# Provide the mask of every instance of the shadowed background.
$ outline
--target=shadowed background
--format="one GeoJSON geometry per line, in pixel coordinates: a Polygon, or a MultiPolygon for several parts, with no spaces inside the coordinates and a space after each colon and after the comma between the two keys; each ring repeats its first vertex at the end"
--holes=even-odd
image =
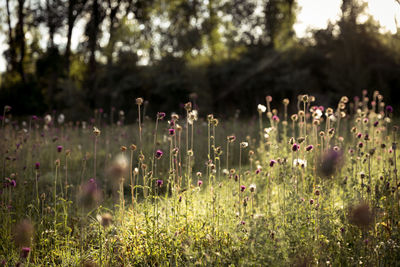
{"type": "Polygon", "coordinates": [[[136,115],[134,100],[138,95],[149,101],[146,110],[147,114],[154,114],[158,111],[183,111],[183,103],[191,100],[202,115],[212,112],[233,116],[239,110],[244,116],[256,113],[255,104],[265,103],[265,95],[271,95],[275,100],[287,97],[295,104],[297,95],[305,92],[316,96],[320,104],[329,105],[337,102],[342,94],[351,97],[361,94],[361,90],[379,90],[388,104],[397,104],[395,93],[400,87],[400,31],[384,31],[376,20],[366,12],[367,2],[352,0],[342,0],[337,20],[329,23],[324,29],[311,30],[301,38],[295,35],[294,26],[301,8],[300,1],[292,0],[168,0],[2,0],[0,31],[7,46],[3,54],[6,61],[6,69],[0,76],[0,104],[13,106],[13,114],[20,115],[44,114],[53,110],[65,113],[69,119],[86,119],[93,116],[93,109],[101,108],[106,112],[124,110],[128,121],[136,115]],[[82,29],[76,48],[72,49],[72,32],[77,29],[82,29]],[[46,45],[40,45],[44,35],[48,38],[46,45]]]}

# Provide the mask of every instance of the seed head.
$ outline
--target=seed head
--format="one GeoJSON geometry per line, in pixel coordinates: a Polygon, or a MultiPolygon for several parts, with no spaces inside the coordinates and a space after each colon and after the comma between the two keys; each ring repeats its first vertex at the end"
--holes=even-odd
{"type": "Polygon", "coordinates": [[[97,127],[93,127],[93,132],[96,137],[99,136],[101,132],[97,127]]]}
{"type": "Polygon", "coordinates": [[[184,104],[184,107],[186,111],[190,112],[192,109],[192,103],[190,102],[188,102],[184,104]]]}
{"type": "Polygon", "coordinates": [[[139,97],[140,98],[136,98],[136,103],[138,106],[142,105],[144,101],[143,98],[139,97]]]}
{"type": "Polygon", "coordinates": [[[137,147],[135,144],[131,144],[130,147],[131,150],[134,151],[138,148],[137,147]]]}
{"type": "Polygon", "coordinates": [[[241,142],[240,145],[241,148],[245,148],[248,147],[248,142],[241,142]]]}
{"type": "Polygon", "coordinates": [[[355,206],[351,207],[350,206],[349,215],[349,222],[361,228],[366,228],[372,224],[373,220],[373,214],[368,204],[366,203],[361,203],[355,206]]]}
{"type": "Polygon", "coordinates": [[[255,184],[251,184],[249,187],[250,192],[254,193],[256,189],[256,185],[255,184]]]}
{"type": "Polygon", "coordinates": [[[260,114],[266,112],[266,107],[264,105],[260,104],[257,106],[257,109],[260,114]]]}

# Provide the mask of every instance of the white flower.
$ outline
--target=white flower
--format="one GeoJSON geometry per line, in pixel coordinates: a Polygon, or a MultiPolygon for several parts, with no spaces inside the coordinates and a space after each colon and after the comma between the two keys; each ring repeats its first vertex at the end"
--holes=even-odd
{"type": "Polygon", "coordinates": [[[303,167],[301,168],[305,168],[307,166],[307,162],[306,160],[298,159],[294,159],[293,164],[293,165],[303,167]]]}
{"type": "Polygon", "coordinates": [[[241,148],[245,148],[248,147],[248,142],[241,142],[240,144],[241,148]]]}
{"type": "Polygon", "coordinates": [[[264,113],[266,111],[266,107],[264,105],[260,104],[258,104],[257,109],[259,113],[264,113]]]}
{"type": "Polygon", "coordinates": [[[274,127],[267,127],[269,128],[264,128],[264,132],[268,134],[274,130],[274,127]]]}
{"type": "Polygon", "coordinates": [[[197,121],[198,117],[198,111],[196,110],[191,110],[193,111],[189,112],[188,117],[188,123],[192,125],[195,122],[193,121],[197,121]]]}
{"type": "Polygon", "coordinates": [[[65,118],[64,114],[61,114],[59,115],[57,120],[59,124],[63,124],[65,119],[65,118]]]}
{"type": "Polygon", "coordinates": [[[318,108],[315,112],[316,116],[315,115],[315,119],[320,119],[323,114],[321,110],[319,109],[318,108]]]}
{"type": "Polygon", "coordinates": [[[53,120],[52,119],[51,115],[47,114],[44,118],[44,120],[46,124],[51,124],[49,123],[53,120]]]}
{"type": "Polygon", "coordinates": [[[226,169],[223,169],[222,172],[224,175],[228,175],[229,173],[230,172],[226,169]]]}

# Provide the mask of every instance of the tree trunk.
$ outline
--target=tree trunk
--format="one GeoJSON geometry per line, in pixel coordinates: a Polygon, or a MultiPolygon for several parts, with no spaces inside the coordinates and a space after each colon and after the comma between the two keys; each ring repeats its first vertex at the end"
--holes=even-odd
{"type": "Polygon", "coordinates": [[[26,81],[23,63],[24,62],[25,54],[25,43],[24,28],[23,30],[24,24],[24,17],[23,8],[25,1],[26,0],[18,0],[18,19],[17,28],[16,41],[19,46],[20,52],[20,56],[18,62],[18,71],[24,84],[26,81]]]}

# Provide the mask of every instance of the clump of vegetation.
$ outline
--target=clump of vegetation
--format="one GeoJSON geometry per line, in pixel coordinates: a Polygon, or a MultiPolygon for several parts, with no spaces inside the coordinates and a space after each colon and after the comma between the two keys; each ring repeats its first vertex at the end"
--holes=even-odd
{"type": "Polygon", "coordinates": [[[162,112],[157,113],[154,122],[143,115],[143,98],[136,98],[137,125],[124,125],[124,113],[120,111],[117,123],[105,124],[103,110],[96,110],[91,121],[66,122],[64,115],[53,113],[41,118],[33,116],[24,121],[13,121],[11,106],[4,107],[0,140],[2,187],[0,193],[0,264],[7,266],[22,264],[26,266],[53,265],[117,266],[150,265],[264,265],[272,266],[349,265],[395,266],[400,255],[399,241],[399,201],[397,169],[397,127],[393,125],[393,108],[385,104],[380,93],[375,91],[369,100],[366,90],[352,102],[343,96],[335,108],[319,106],[313,96],[299,95],[297,102],[298,112],[288,115],[288,98],[279,103],[267,95],[266,106],[261,104],[254,108],[259,114],[258,121],[220,120],[211,113],[203,119],[188,101],[184,106],[184,113],[167,115],[162,112]]]}

